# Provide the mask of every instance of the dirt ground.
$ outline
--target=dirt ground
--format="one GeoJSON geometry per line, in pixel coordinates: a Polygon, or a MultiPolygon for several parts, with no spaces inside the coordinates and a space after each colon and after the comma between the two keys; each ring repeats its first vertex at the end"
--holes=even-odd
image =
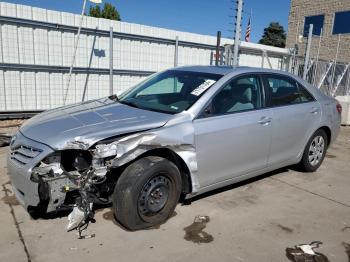
{"type": "Polygon", "coordinates": [[[90,225],[85,234],[96,234],[94,238],[79,240],[75,232],[65,232],[67,217],[33,220],[14,198],[6,169],[6,161],[7,147],[0,148],[0,261],[85,261],[247,261],[252,262],[279,261],[290,261],[289,251],[296,245],[319,241],[323,243],[315,251],[321,253],[318,261],[350,261],[350,127],[342,127],[338,140],[329,150],[323,164],[317,172],[310,174],[300,173],[287,168],[261,176],[256,179],[207,194],[196,199],[187,205],[178,205],[172,218],[166,223],[154,229],[135,232],[125,231],[115,222],[110,208],[101,209],[96,212],[96,223],[90,225]]]}

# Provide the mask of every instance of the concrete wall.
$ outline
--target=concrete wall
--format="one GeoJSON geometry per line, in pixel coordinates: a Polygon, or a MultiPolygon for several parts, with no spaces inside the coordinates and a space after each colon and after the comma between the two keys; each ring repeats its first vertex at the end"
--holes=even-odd
{"type": "MultiPolygon", "coordinates": [[[[0,111],[42,110],[62,106],[69,68],[71,64],[76,34],[80,19],[80,15],[0,2],[0,111]]],[[[210,65],[215,49],[216,37],[189,33],[142,25],[88,17],[84,17],[83,28],[78,46],[75,67],[70,84],[66,103],[72,103],[90,99],[109,95],[109,71],[110,45],[109,30],[113,27],[113,93],[119,93],[142,80],[151,73],[173,67],[175,59],[175,38],[179,38],[178,59],[178,65],[210,65]]],[[[273,54],[270,59],[273,68],[279,69],[283,68],[283,57],[288,55],[288,50],[284,49],[243,42],[240,64],[243,65],[260,67],[262,49],[273,54]]],[[[234,43],[232,39],[221,39],[222,45],[234,43]]],[[[265,67],[269,66],[265,58],[265,67]]]]}
{"type": "MultiPolygon", "coordinates": [[[[287,47],[294,47],[294,44],[297,43],[298,35],[303,35],[305,16],[311,16],[324,14],[325,16],[320,52],[320,59],[329,60],[334,60],[336,56],[337,44],[339,39],[339,35],[333,35],[333,24],[335,12],[342,11],[350,11],[350,0],[291,0],[291,4],[289,16],[288,30],[287,43],[287,47]]],[[[338,60],[344,62],[350,62],[350,34],[343,34],[340,36],[339,47],[339,51],[338,60]]],[[[312,42],[311,57],[316,57],[317,55],[318,44],[320,37],[318,36],[313,36],[312,42]]],[[[304,38],[302,43],[299,44],[299,55],[304,55],[306,43],[306,38],[304,38]]],[[[349,20],[348,26],[350,26],[350,22],[349,20]]]]}

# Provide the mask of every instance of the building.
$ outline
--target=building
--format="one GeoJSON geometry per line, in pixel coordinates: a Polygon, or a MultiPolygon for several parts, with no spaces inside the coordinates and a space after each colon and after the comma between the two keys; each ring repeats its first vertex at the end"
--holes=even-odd
{"type": "Polygon", "coordinates": [[[291,48],[298,44],[298,55],[304,55],[307,39],[309,25],[313,23],[313,34],[311,52],[311,58],[316,58],[319,52],[319,59],[326,60],[335,60],[346,63],[350,62],[350,0],[291,0],[291,4],[289,17],[287,43],[287,47],[291,48]],[[338,50],[338,57],[337,54],[337,48],[338,50]]]}

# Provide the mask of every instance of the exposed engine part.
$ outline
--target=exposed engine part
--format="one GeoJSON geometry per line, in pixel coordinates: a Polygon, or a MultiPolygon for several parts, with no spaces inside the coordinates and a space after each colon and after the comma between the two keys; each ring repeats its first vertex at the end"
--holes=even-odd
{"type": "Polygon", "coordinates": [[[53,154],[43,160],[37,167],[33,168],[31,180],[39,183],[40,187],[39,195],[42,200],[47,202],[46,212],[51,212],[63,209],[71,208],[72,210],[68,218],[67,230],[70,231],[76,228],[79,232],[79,238],[87,238],[87,236],[83,237],[81,233],[93,219],[94,214],[92,210],[93,204],[104,204],[109,203],[108,195],[112,193],[114,188],[113,182],[108,180],[106,175],[108,170],[103,159],[93,159],[89,151],[73,150],[68,150],[53,154]],[[66,204],[66,197],[72,192],[76,196],[74,203],[66,204]]]}

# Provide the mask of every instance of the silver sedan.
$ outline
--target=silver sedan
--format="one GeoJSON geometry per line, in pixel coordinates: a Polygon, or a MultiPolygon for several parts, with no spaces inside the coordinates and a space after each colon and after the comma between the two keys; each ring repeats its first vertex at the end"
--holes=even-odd
{"type": "Polygon", "coordinates": [[[171,216],[181,196],[187,198],[286,166],[297,164],[299,168],[307,172],[315,171],[322,163],[328,146],[336,139],[339,131],[341,107],[337,101],[295,76],[284,72],[262,69],[201,66],[177,68],[154,74],[140,84],[121,94],[47,111],[34,117],[25,123],[11,141],[8,159],[8,168],[14,190],[18,199],[33,216],[67,209],[72,210],[67,229],[80,228],[92,219],[95,205],[112,203],[115,217],[122,225],[131,230],[143,229],[162,223],[171,216]]]}

